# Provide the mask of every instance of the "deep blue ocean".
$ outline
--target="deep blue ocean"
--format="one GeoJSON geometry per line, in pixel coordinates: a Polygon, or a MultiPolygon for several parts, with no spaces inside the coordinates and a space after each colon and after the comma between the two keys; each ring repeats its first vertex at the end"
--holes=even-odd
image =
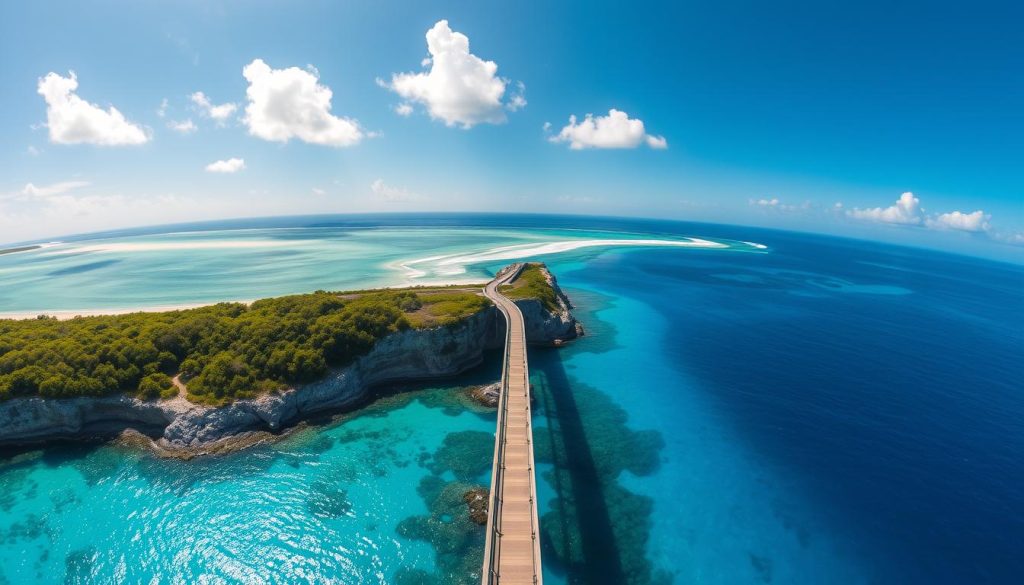
{"type": "MultiPolygon", "coordinates": [[[[332,260],[330,280],[246,281],[246,270],[292,263],[318,275],[320,245],[354,241],[364,251],[350,271],[383,285],[402,260],[431,259],[430,274],[444,276],[451,263],[430,258],[460,254],[461,278],[482,280],[509,261],[486,251],[521,244],[524,258],[546,261],[573,302],[588,335],[562,349],[531,348],[530,365],[537,398],[535,418],[545,580],[549,583],[771,583],[1016,584],[1024,579],[1024,267],[955,255],[846,239],[732,226],[589,218],[466,215],[290,218],[110,233],[101,241],[133,242],[171,232],[235,240],[256,229],[307,242],[296,248],[243,248],[239,298],[345,286],[344,258],[332,260]],[[651,239],[702,238],[723,247],[605,246],[536,253],[538,243],[610,236],[651,239]],[[375,264],[371,244],[393,252],[375,264]]],[[[0,583],[463,583],[480,557],[483,530],[464,521],[459,489],[488,481],[494,414],[465,401],[463,389],[495,377],[501,356],[495,353],[477,370],[443,383],[387,389],[369,409],[311,425],[272,445],[198,462],[163,461],[118,445],[60,446],[8,454],[0,461],[0,583]]],[[[33,276],[45,266],[50,279],[73,278],[84,299],[121,277],[127,283],[110,306],[141,306],[140,291],[159,285],[160,271],[141,270],[148,254],[175,255],[178,273],[206,261],[184,247],[87,249],[60,258],[0,256],[0,281],[50,287],[33,276]]],[[[33,309],[9,289],[0,295],[0,312],[33,309]]],[[[67,292],[53,295],[54,308],[84,308],[67,292]]],[[[178,288],[161,303],[205,302],[178,288]]]]}

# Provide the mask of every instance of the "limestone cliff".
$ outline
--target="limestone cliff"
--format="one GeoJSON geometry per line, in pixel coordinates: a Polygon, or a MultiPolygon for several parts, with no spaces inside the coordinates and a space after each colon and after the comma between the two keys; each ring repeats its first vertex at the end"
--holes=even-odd
{"type": "Polygon", "coordinates": [[[551,312],[537,299],[522,299],[514,301],[523,314],[526,330],[527,342],[531,344],[546,345],[556,345],[575,338],[582,334],[582,328],[575,319],[571,311],[572,307],[571,302],[558,285],[555,276],[542,264],[538,264],[541,270],[550,286],[554,289],[558,306],[557,310],[551,312]]]}
{"type": "MultiPolygon", "coordinates": [[[[452,326],[427,329],[412,329],[392,334],[379,341],[370,352],[347,367],[332,370],[321,380],[282,391],[217,407],[198,405],[181,398],[159,401],[145,401],[126,396],[63,399],[17,398],[0,403],[0,445],[36,443],[55,439],[111,436],[130,427],[155,438],[158,446],[167,449],[195,449],[253,431],[275,431],[318,412],[350,408],[367,399],[373,387],[400,381],[422,380],[456,375],[480,363],[485,349],[500,346],[504,339],[504,322],[493,305],[452,326]]],[[[576,324],[569,310],[568,300],[560,293],[561,307],[557,314],[546,311],[537,301],[524,300],[517,303],[523,310],[530,342],[549,344],[575,336],[576,324]]]]}

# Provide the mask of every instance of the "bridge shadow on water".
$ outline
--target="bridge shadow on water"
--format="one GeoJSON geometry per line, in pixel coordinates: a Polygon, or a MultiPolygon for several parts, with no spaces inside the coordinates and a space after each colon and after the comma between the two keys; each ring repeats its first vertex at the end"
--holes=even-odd
{"type": "Polygon", "coordinates": [[[543,376],[533,376],[536,414],[535,421],[544,422],[547,426],[535,426],[535,443],[538,462],[553,464],[553,470],[543,473],[558,493],[541,520],[542,555],[545,565],[559,573],[564,572],[569,583],[626,583],[631,581],[624,572],[611,514],[606,497],[606,484],[610,478],[603,475],[587,437],[577,398],[573,393],[568,376],[557,350],[545,349],[530,349],[530,370],[543,376]]]}

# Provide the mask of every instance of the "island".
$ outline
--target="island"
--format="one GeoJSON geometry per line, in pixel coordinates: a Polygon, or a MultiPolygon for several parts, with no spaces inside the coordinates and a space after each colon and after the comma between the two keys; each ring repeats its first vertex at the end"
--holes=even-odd
{"type": "MultiPolygon", "coordinates": [[[[234,449],[283,430],[304,419],[330,411],[350,410],[365,402],[375,388],[396,383],[454,376],[480,364],[487,349],[502,346],[505,322],[478,286],[455,286],[334,292],[324,291],[259,300],[252,303],[224,303],[185,310],[78,317],[62,320],[42,315],[35,319],[0,321],[0,445],[21,445],[63,439],[99,439],[126,435],[170,456],[191,456],[234,449]]],[[[524,316],[528,343],[558,345],[582,333],[569,301],[546,266],[530,262],[503,292],[516,302],[524,316]]]]}
{"type": "Polygon", "coordinates": [[[17,253],[22,252],[34,250],[38,249],[42,247],[41,245],[25,245],[27,246],[22,246],[0,249],[0,255],[17,253]]]}

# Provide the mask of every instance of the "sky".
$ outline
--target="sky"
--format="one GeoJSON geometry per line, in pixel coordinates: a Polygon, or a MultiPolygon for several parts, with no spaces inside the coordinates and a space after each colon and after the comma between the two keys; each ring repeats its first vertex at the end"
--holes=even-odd
{"type": "Polygon", "coordinates": [[[1024,34],[1024,8],[1012,2],[762,2],[752,1],[637,3],[298,1],[141,0],[60,2],[38,0],[0,5],[0,244],[114,228],[198,220],[287,214],[434,211],[540,212],[663,218],[774,227],[876,239],[1024,262],[1024,34]]]}

